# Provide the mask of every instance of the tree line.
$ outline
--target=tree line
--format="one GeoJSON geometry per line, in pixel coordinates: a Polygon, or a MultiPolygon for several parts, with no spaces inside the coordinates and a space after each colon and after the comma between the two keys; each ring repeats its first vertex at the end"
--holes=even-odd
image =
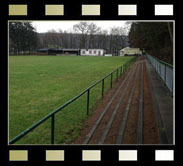
{"type": "Polygon", "coordinates": [[[123,48],[128,46],[140,48],[141,50],[145,49],[147,51],[152,55],[162,60],[172,64],[173,62],[173,22],[129,22],[126,24],[130,27],[129,29],[122,27],[113,27],[109,29],[102,29],[94,23],[90,22],[80,22],[74,25],[71,30],[64,31],[61,29],[57,31],[51,30],[45,33],[37,33],[31,22],[9,22],[9,48],[10,54],[14,54],[18,55],[23,54],[30,54],[37,53],[37,49],[44,48],[75,48],[79,49],[84,48],[95,48],[106,49],[107,53],[111,53],[114,55],[118,55],[118,51],[123,48]]]}
{"type": "Polygon", "coordinates": [[[130,46],[133,47],[138,47],[142,49],[144,48],[147,51],[152,55],[168,63],[173,64],[173,23],[171,22],[134,22],[131,24],[131,28],[129,32],[129,38],[130,46]]]}
{"type": "Polygon", "coordinates": [[[18,54],[16,55],[23,53],[21,54],[26,54],[32,52],[33,52],[36,50],[38,43],[38,36],[36,31],[35,30],[35,29],[30,22],[10,22],[9,25],[9,48],[10,54],[18,54]]]}
{"type": "Polygon", "coordinates": [[[118,27],[114,27],[108,30],[104,30],[99,27],[94,23],[90,22],[80,22],[74,25],[70,31],[62,31],[62,29],[57,31],[53,30],[49,30],[48,32],[44,33],[37,33],[31,22],[10,22],[9,29],[9,46],[11,54],[29,54],[36,53],[37,49],[44,48],[57,48],[55,49],[64,48],[80,48],[78,49],[84,48],[88,49],[89,48],[96,48],[105,49],[108,53],[112,53],[117,56],[119,50],[127,46],[128,46],[128,41],[127,32],[126,28],[118,27]]]}

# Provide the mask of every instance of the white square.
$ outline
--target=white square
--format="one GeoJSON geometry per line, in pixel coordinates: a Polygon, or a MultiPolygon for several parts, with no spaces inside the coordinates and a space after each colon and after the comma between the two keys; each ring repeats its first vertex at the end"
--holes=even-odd
{"type": "Polygon", "coordinates": [[[118,5],[118,15],[137,15],[137,5],[118,5]]]}
{"type": "Polygon", "coordinates": [[[119,161],[137,161],[137,150],[119,150],[119,161]]]}
{"type": "Polygon", "coordinates": [[[173,5],[155,5],[155,15],[173,15],[173,5]]]}
{"type": "Polygon", "coordinates": [[[155,161],[173,161],[174,159],[174,151],[172,150],[156,150],[155,153],[155,161]]]}

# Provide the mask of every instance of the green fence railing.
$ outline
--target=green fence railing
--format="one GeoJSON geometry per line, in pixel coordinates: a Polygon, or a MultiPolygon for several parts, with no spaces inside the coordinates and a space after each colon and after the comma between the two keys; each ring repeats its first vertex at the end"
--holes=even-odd
{"type": "Polygon", "coordinates": [[[136,57],[134,57],[128,61],[124,64],[104,77],[100,80],[95,83],[86,89],[78,95],[73,98],[55,110],[54,111],[50,113],[39,121],[15,137],[9,142],[9,144],[13,144],[29,133],[34,129],[43,123],[48,119],[51,118],[51,144],[54,144],[55,128],[55,114],[60,111],[67,106],[72,103],[86,93],[87,93],[87,101],[86,105],[87,111],[86,110],[87,115],[89,114],[90,96],[90,90],[94,87],[101,82],[102,82],[102,87],[101,94],[103,99],[104,93],[104,87],[105,79],[109,77],[110,77],[110,88],[112,88],[113,84],[113,76],[115,73],[116,71],[116,80],[121,76],[123,72],[127,70],[132,63],[136,60],[136,57]]]}

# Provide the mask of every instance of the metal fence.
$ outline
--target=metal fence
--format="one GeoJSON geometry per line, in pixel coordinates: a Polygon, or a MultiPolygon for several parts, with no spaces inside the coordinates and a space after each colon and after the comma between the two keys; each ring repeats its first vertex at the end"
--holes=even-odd
{"type": "Polygon", "coordinates": [[[95,83],[86,89],[78,95],[61,106],[52,112],[36,123],[30,127],[28,128],[17,136],[10,141],[9,144],[13,144],[29,133],[34,129],[39,126],[47,120],[51,118],[51,144],[54,144],[55,128],[55,114],[57,113],[67,106],[75,101],[86,93],[87,93],[86,112],[87,116],[89,114],[90,96],[90,90],[97,85],[102,82],[101,93],[102,99],[104,95],[104,87],[105,79],[109,77],[110,77],[110,87],[111,89],[113,85],[114,75],[115,73],[116,75],[116,81],[123,73],[123,72],[127,70],[131,64],[135,61],[136,57],[134,57],[118,68],[95,83]]]}
{"type": "Polygon", "coordinates": [[[146,54],[146,56],[149,61],[154,67],[156,71],[159,75],[160,77],[163,81],[170,91],[173,97],[173,66],[167,63],[156,58],[151,56],[152,55],[146,54]]]}

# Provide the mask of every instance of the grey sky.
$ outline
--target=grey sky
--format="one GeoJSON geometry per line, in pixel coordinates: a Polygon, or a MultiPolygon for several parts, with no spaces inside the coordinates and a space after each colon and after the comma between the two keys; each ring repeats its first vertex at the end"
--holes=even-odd
{"type": "MultiPolygon", "coordinates": [[[[36,28],[37,32],[48,32],[46,31],[51,30],[53,29],[57,31],[60,29],[65,30],[72,30],[73,25],[78,23],[81,21],[32,21],[34,27],[36,28]]],[[[98,20],[100,21],[87,21],[90,22],[96,23],[95,24],[103,29],[110,29],[112,27],[126,27],[125,23],[127,22],[125,21],[102,21],[98,20]]]]}

